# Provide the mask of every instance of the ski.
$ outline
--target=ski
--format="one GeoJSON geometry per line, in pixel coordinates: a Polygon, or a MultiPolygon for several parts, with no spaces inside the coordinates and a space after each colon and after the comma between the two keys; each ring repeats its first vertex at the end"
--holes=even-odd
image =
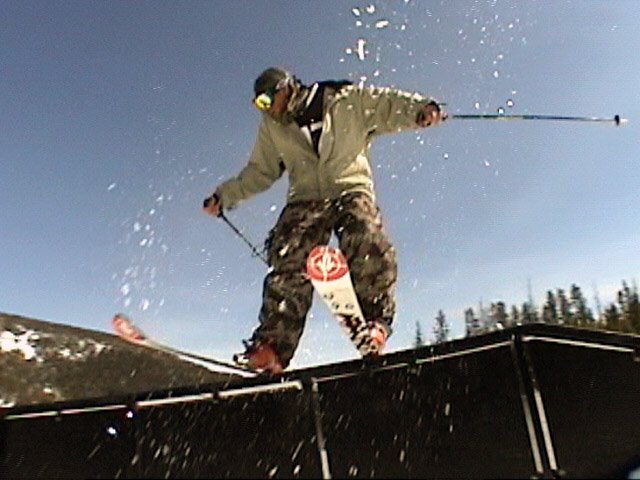
{"type": "Polygon", "coordinates": [[[157,342],[149,338],[141,329],[134,325],[133,321],[127,316],[121,313],[117,313],[112,319],[112,328],[119,337],[126,341],[135,345],[141,346],[171,354],[188,361],[193,361],[221,367],[232,370],[244,376],[253,376],[257,373],[245,366],[236,365],[229,363],[183,351],[173,348],[157,342]]]}
{"type": "Polygon", "coordinates": [[[372,354],[380,353],[377,346],[372,343],[371,328],[362,313],[352,282],[346,258],[340,250],[329,246],[316,246],[308,255],[306,267],[307,274],[316,291],[328,307],[332,314],[358,351],[363,357],[372,354]]]}

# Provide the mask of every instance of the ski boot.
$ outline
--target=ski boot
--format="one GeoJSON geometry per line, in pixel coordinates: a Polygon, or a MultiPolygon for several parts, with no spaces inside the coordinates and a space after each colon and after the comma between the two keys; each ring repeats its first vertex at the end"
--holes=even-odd
{"type": "Polygon", "coordinates": [[[262,373],[266,373],[273,376],[283,373],[284,369],[276,351],[270,344],[263,342],[259,342],[252,345],[244,341],[246,350],[244,353],[234,355],[234,360],[239,366],[262,373]]]}
{"type": "Polygon", "coordinates": [[[390,333],[390,327],[382,320],[375,320],[370,322],[369,323],[370,334],[369,345],[369,353],[365,356],[377,356],[381,354],[386,345],[386,341],[390,333]]]}

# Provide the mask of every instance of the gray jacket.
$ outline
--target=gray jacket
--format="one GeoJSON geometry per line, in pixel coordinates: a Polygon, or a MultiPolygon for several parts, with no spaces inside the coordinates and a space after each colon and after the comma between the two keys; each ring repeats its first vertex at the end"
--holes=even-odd
{"type": "Polygon", "coordinates": [[[288,203],[304,200],[335,199],[346,193],[363,192],[374,198],[373,180],[369,159],[369,145],[374,136],[419,128],[417,121],[420,109],[432,99],[390,88],[362,87],[351,85],[338,90],[326,89],[324,95],[324,115],[321,136],[317,155],[308,139],[296,123],[282,124],[263,114],[254,148],[247,164],[237,176],[226,181],[217,187],[216,193],[225,209],[232,209],[240,202],[269,188],[286,171],[289,177],[288,203]]]}

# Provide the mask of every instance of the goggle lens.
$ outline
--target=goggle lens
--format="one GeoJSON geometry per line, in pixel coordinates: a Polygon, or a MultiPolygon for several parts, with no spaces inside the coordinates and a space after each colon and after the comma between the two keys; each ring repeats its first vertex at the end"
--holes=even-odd
{"type": "Polygon", "coordinates": [[[264,92],[254,98],[254,103],[257,108],[262,111],[268,111],[271,107],[273,103],[273,97],[275,92],[264,92]]]}
{"type": "Polygon", "coordinates": [[[275,96],[278,91],[288,85],[291,80],[290,76],[279,80],[275,86],[268,90],[255,97],[253,101],[255,105],[259,110],[264,111],[268,111],[271,107],[274,101],[275,96]]]}

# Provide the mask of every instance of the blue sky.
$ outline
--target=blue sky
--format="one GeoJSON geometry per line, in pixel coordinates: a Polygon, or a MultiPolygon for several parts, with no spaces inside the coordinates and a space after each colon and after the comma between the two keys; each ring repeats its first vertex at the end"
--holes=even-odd
{"type": "MultiPolygon", "coordinates": [[[[264,268],[223,223],[200,214],[201,201],[222,180],[240,171],[251,149],[260,115],[250,104],[253,79],[268,65],[285,66],[306,82],[330,78],[343,78],[418,91],[446,102],[450,113],[526,113],[629,117],[625,128],[587,123],[451,121],[435,129],[380,138],[373,146],[372,159],[379,204],[399,257],[398,312],[390,350],[410,347],[418,320],[429,337],[438,308],[446,311],[455,337],[463,334],[463,309],[498,300],[520,304],[526,299],[528,278],[538,302],[548,289],[579,284],[591,300],[595,284],[604,302],[611,300],[622,279],[636,279],[640,271],[639,172],[640,59],[639,1],[391,1],[387,2],[183,1],[125,2],[4,0],[0,26],[0,204],[0,311],[39,317],[51,321],[107,331],[113,312],[128,312],[152,337],[180,348],[228,360],[256,325],[264,268]]],[[[300,366],[355,357],[355,351],[317,299],[293,365],[300,366]]],[[[286,179],[228,215],[256,244],[262,241],[283,207],[286,179]]]]}

